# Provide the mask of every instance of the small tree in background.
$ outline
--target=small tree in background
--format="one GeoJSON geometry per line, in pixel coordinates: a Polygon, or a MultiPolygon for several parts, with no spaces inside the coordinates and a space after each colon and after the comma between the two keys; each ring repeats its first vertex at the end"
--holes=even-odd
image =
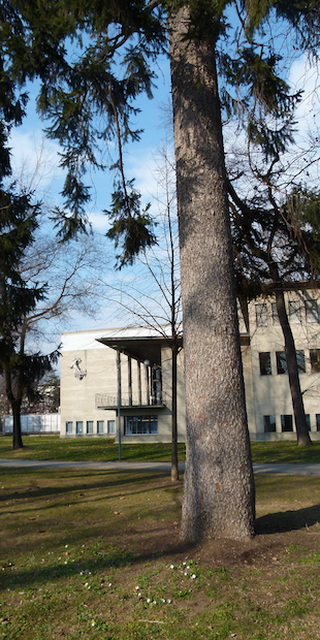
{"type": "Polygon", "coordinates": [[[160,213],[153,217],[157,232],[157,245],[150,248],[141,253],[136,262],[135,275],[121,283],[112,285],[105,281],[108,291],[108,300],[115,302],[121,308],[122,316],[127,314],[143,325],[156,330],[166,341],[171,351],[171,363],[172,433],[171,481],[179,480],[178,459],[177,385],[177,358],[182,346],[182,320],[178,231],[178,225],[176,212],[175,171],[173,156],[168,146],[164,145],[160,151],[156,174],[157,184],[157,191],[156,202],[160,213]]]}
{"type": "Polygon", "coordinates": [[[22,448],[20,412],[23,398],[25,393],[31,402],[35,397],[35,386],[47,371],[51,370],[58,357],[57,349],[46,356],[39,351],[31,353],[26,350],[25,345],[27,329],[26,318],[35,309],[37,304],[45,299],[46,291],[46,286],[28,282],[21,274],[24,254],[33,243],[38,224],[39,206],[32,204],[32,198],[30,194],[17,195],[12,188],[7,190],[1,189],[0,196],[0,337],[0,372],[4,377],[6,394],[12,410],[13,418],[13,448],[22,448]]]}

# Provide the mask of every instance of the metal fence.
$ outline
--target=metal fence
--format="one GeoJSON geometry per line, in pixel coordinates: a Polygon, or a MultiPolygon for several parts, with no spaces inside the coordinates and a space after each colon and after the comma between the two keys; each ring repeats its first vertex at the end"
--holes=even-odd
{"type": "MultiPolygon", "coordinates": [[[[22,433],[60,433],[60,414],[56,413],[54,414],[38,414],[40,415],[33,414],[21,415],[21,427],[22,433]]],[[[13,416],[9,415],[3,417],[3,433],[12,433],[13,429],[13,416]]]]}

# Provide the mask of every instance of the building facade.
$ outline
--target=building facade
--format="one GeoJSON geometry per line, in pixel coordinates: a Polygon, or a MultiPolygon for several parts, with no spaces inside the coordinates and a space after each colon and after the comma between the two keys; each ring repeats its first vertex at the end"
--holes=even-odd
{"type": "MultiPolygon", "coordinates": [[[[120,416],[121,438],[123,442],[152,441],[170,442],[171,438],[171,411],[172,407],[171,378],[171,351],[169,341],[154,330],[144,327],[62,333],[61,384],[61,437],[92,436],[106,436],[118,438],[118,412],[120,416]]],[[[244,374],[249,431],[252,440],[295,439],[295,426],[286,363],[283,334],[276,311],[275,302],[273,298],[261,298],[239,309],[239,320],[243,369],[244,374]]],[[[285,292],[288,315],[296,346],[301,386],[312,440],[320,439],[320,327],[319,320],[320,298],[318,290],[294,289],[285,292]]],[[[183,348],[178,355],[177,405],[178,409],[178,440],[184,442],[186,422],[183,348]]]]}

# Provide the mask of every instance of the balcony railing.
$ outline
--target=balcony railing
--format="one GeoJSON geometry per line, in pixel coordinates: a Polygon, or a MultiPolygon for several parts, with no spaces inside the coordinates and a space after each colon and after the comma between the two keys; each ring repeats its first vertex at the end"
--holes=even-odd
{"type": "MultiPolygon", "coordinates": [[[[165,395],[167,394],[162,394],[162,398],[150,398],[149,403],[145,402],[139,403],[139,400],[135,397],[132,398],[132,402],[128,394],[121,394],[121,407],[144,407],[142,406],[148,407],[153,406],[157,407],[162,407],[166,404],[165,395]]],[[[95,394],[95,403],[96,409],[109,407],[112,408],[117,408],[118,402],[118,397],[108,394],[95,394]]]]}

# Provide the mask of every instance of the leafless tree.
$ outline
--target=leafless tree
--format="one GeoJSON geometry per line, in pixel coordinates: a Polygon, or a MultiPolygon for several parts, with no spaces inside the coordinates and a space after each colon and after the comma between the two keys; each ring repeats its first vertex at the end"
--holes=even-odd
{"type": "Polygon", "coordinates": [[[160,150],[156,166],[157,193],[154,197],[153,207],[157,206],[158,213],[155,217],[158,244],[146,250],[140,255],[133,273],[129,277],[113,283],[105,281],[108,300],[113,302],[118,308],[122,318],[126,320],[128,325],[137,322],[156,330],[166,341],[171,350],[172,366],[172,447],[171,479],[176,482],[179,478],[178,461],[177,386],[177,357],[182,345],[182,323],[178,229],[176,209],[175,174],[173,155],[167,142],[160,150]]]}

